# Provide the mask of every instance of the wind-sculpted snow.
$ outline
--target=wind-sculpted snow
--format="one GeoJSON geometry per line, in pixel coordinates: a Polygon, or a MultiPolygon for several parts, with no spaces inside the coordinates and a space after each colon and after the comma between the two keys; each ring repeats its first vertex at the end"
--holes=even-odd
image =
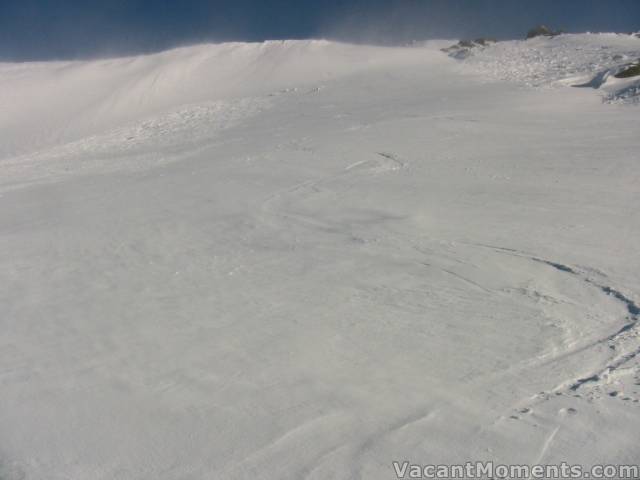
{"type": "Polygon", "coordinates": [[[30,184],[55,181],[70,175],[111,172],[121,170],[136,171],[172,161],[187,153],[203,148],[221,140],[225,131],[269,108],[271,102],[265,96],[226,101],[222,100],[182,106],[174,110],[76,140],[0,161],[3,171],[0,189],[11,189],[30,184]]]}
{"type": "Polygon", "coordinates": [[[496,464],[637,464],[640,397],[640,302],[637,109],[601,104],[596,93],[616,83],[604,74],[596,88],[568,88],[633,59],[608,60],[618,54],[635,55],[635,47],[622,37],[586,35],[486,45],[461,63],[440,52],[444,41],[395,49],[306,41],[195,46],[143,57],[76,62],[0,65],[0,479],[5,480],[393,479],[393,461],[443,464],[492,459],[496,464]]]}
{"type": "Polygon", "coordinates": [[[598,89],[602,88],[604,98],[609,101],[637,101],[636,95],[640,81],[638,77],[625,80],[615,79],[614,75],[630,62],[640,59],[640,39],[632,35],[620,34],[568,34],[550,38],[540,37],[524,41],[508,41],[495,43],[487,47],[471,49],[465,63],[484,75],[498,79],[512,81],[522,85],[537,87],[550,87],[556,85],[586,86],[598,89]]]}
{"type": "Polygon", "coordinates": [[[162,157],[174,150],[182,150],[215,140],[217,132],[235,125],[242,117],[249,117],[268,107],[274,97],[287,93],[317,92],[323,82],[372,69],[387,68],[436,59],[436,53],[420,54],[414,50],[356,46],[319,40],[303,41],[274,41],[262,43],[232,43],[189,47],[147,56],[76,62],[0,64],[0,162],[6,173],[4,184],[16,184],[20,175],[29,173],[39,178],[30,181],[56,177],[62,172],[82,168],[85,172],[126,167],[134,168],[163,161],[162,157]],[[139,159],[126,162],[100,162],[104,154],[113,157],[136,154],[139,159]],[[82,156],[82,162],[75,161],[78,155],[82,156]]]}
{"type": "Polygon", "coordinates": [[[368,68],[389,59],[389,49],[350,46],[323,41],[275,41],[258,44],[234,43],[189,47],[147,56],[79,62],[0,64],[0,128],[4,136],[0,153],[3,157],[32,151],[37,147],[54,145],[64,141],[75,140],[82,135],[100,133],[105,130],[167,112],[182,106],[204,102],[266,95],[291,86],[314,85],[325,80],[368,68]]]}

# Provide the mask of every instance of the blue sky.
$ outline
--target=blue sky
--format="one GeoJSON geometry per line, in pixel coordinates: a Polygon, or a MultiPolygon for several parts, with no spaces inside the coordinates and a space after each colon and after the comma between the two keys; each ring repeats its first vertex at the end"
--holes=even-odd
{"type": "Polygon", "coordinates": [[[291,0],[0,0],[0,60],[20,60],[106,56],[160,50],[174,46],[209,41],[241,40],[254,41],[269,39],[321,37],[360,42],[385,43],[399,43],[430,38],[455,38],[485,36],[501,38],[519,38],[532,26],[540,22],[569,31],[640,31],[640,0],[291,0]]]}

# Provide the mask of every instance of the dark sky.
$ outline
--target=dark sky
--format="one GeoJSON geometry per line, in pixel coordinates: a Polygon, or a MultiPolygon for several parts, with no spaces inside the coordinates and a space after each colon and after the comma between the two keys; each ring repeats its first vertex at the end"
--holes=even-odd
{"type": "Polygon", "coordinates": [[[543,23],[569,31],[640,31],[640,0],[172,0],[0,0],[0,60],[22,60],[108,56],[160,50],[175,46],[201,42],[230,40],[253,41],[270,39],[323,37],[349,41],[379,43],[403,43],[411,40],[489,36],[500,38],[521,38],[532,25],[543,23]]]}

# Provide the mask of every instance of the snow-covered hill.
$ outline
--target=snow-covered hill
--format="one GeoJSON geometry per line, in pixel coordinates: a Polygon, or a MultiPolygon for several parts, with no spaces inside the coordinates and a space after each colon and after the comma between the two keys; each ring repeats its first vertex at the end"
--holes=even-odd
{"type": "Polygon", "coordinates": [[[494,44],[459,62],[440,52],[446,41],[393,49],[320,41],[298,41],[194,46],[147,56],[92,61],[0,64],[0,479],[395,479],[392,461],[442,464],[481,460],[512,464],[638,464],[640,419],[640,329],[638,107],[603,103],[598,89],[569,87],[640,56],[640,41],[607,35],[583,35],[494,44]]]}
{"type": "MultiPolygon", "coordinates": [[[[0,130],[2,137],[0,156],[5,172],[3,184],[12,184],[23,176],[35,180],[56,177],[73,170],[92,171],[119,168],[139,168],[144,165],[157,163],[159,155],[164,158],[214,141],[219,132],[267,108],[276,96],[299,91],[314,93],[324,82],[358,72],[381,68],[393,70],[398,66],[425,61],[425,53],[412,50],[347,45],[321,40],[303,41],[274,41],[262,43],[234,43],[188,47],[148,56],[77,62],[0,64],[0,130]]],[[[437,53],[430,52],[431,57],[433,62],[437,53]]]]}
{"type": "Polygon", "coordinates": [[[195,104],[197,109],[202,103],[272,94],[284,89],[310,85],[383,64],[388,67],[395,62],[406,60],[408,50],[403,54],[393,49],[359,47],[320,40],[303,41],[273,41],[262,43],[233,43],[192,46],[146,56],[89,61],[42,63],[0,64],[0,85],[2,114],[0,126],[7,141],[2,142],[2,156],[31,151],[36,147],[45,147],[137,121],[187,105],[195,104]]]}

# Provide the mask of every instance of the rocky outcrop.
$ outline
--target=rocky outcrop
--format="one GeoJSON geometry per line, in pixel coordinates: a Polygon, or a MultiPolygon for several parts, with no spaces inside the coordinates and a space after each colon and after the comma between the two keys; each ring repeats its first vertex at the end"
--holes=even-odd
{"type": "Polygon", "coordinates": [[[462,59],[467,58],[471,53],[473,49],[486,47],[496,42],[496,39],[482,37],[474,40],[460,40],[458,43],[441,50],[453,58],[462,59]]]}
{"type": "Polygon", "coordinates": [[[640,76],[640,59],[638,62],[624,66],[624,69],[615,74],[615,78],[621,79],[634,77],[636,76],[640,76]]]}
{"type": "Polygon", "coordinates": [[[476,39],[473,42],[476,44],[483,46],[487,46],[497,42],[497,40],[493,38],[487,38],[484,37],[476,39]]]}
{"type": "Polygon", "coordinates": [[[619,65],[598,72],[591,80],[585,83],[574,85],[576,87],[586,87],[603,90],[604,95],[604,101],[611,103],[631,103],[636,104],[640,103],[640,58],[635,62],[619,65]],[[618,81],[611,82],[612,77],[618,81]]]}
{"type": "Polygon", "coordinates": [[[539,25],[529,30],[525,39],[529,39],[541,36],[548,36],[550,37],[560,35],[563,31],[555,31],[544,25],[539,25]]]}

